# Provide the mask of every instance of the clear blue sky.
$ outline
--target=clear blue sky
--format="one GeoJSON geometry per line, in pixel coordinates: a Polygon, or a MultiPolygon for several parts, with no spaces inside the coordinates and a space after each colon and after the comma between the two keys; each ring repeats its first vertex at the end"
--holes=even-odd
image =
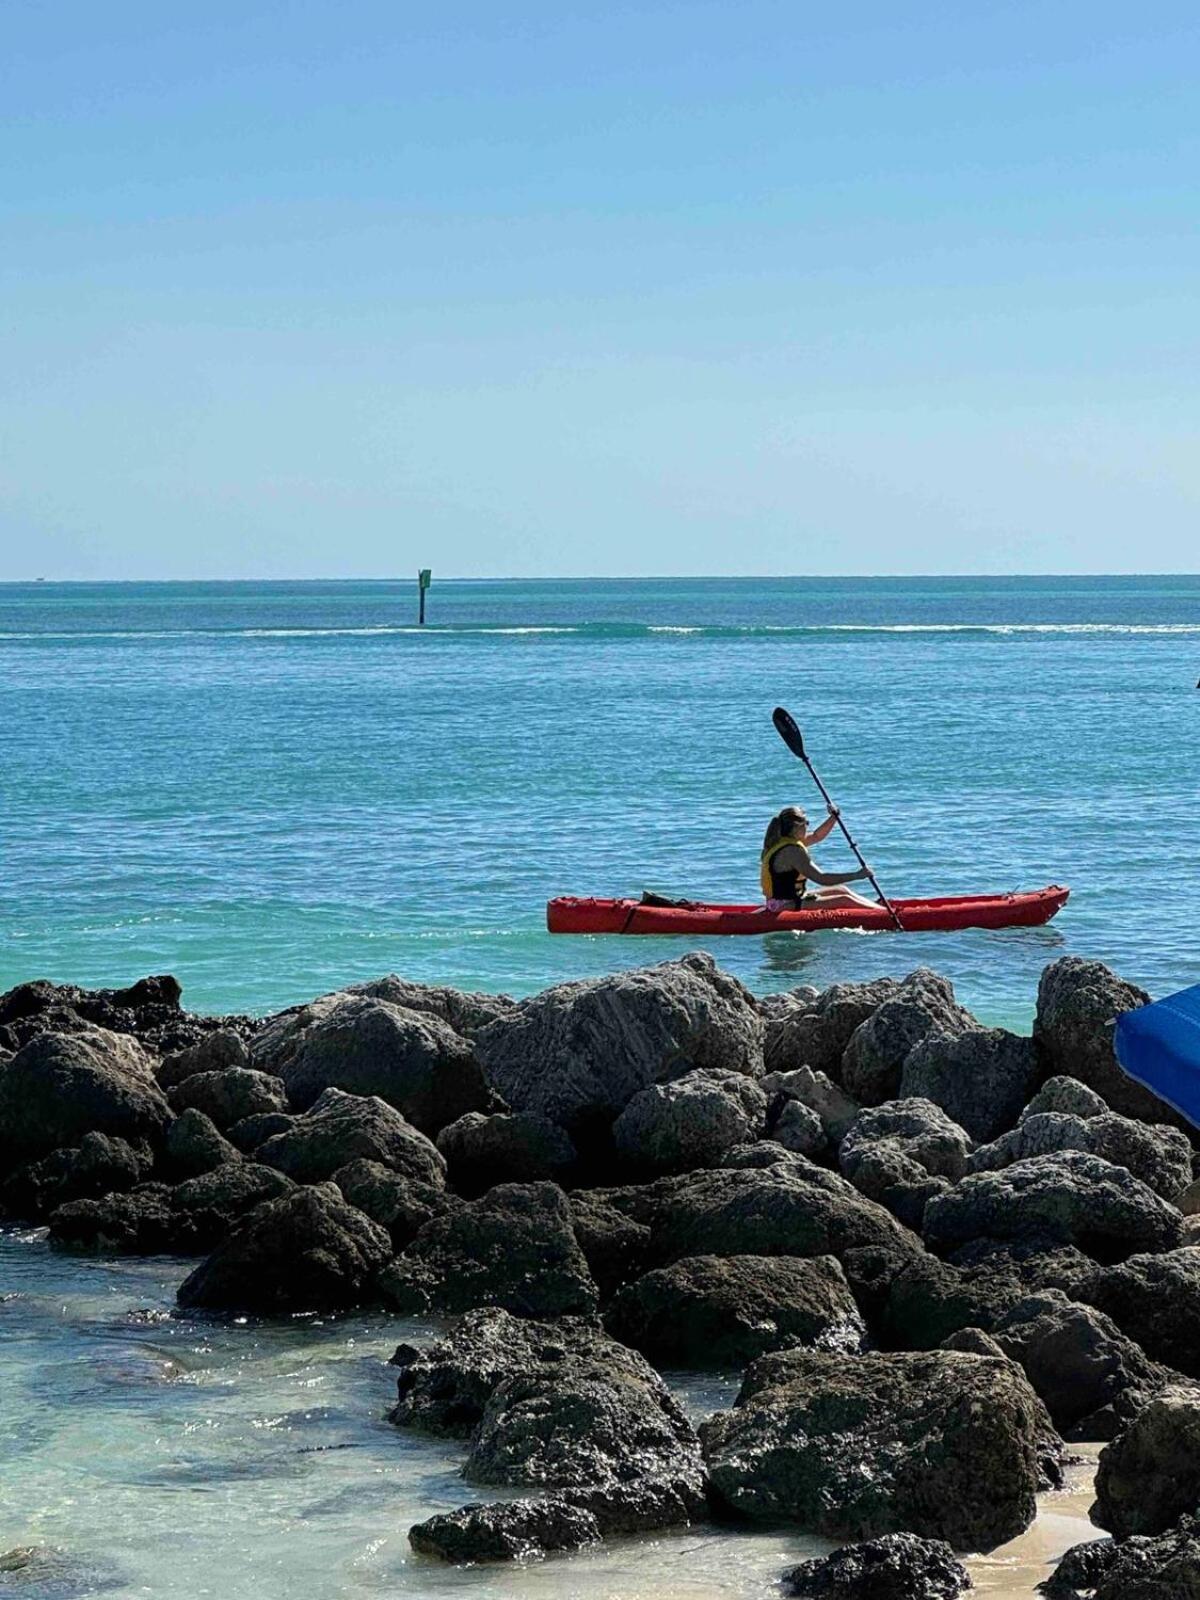
{"type": "Polygon", "coordinates": [[[625,3],[621,0],[209,1],[7,0],[0,11],[0,578],[393,575],[430,562],[440,574],[563,574],[1196,570],[1199,560],[1197,115],[1200,15],[1193,4],[1025,3],[625,3]]]}

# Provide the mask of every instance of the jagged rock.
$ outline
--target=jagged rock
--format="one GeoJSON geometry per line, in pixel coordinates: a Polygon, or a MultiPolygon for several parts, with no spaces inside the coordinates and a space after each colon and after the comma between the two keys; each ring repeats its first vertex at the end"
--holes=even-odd
{"type": "Polygon", "coordinates": [[[529,1559],[540,1554],[577,1549],[599,1541],[602,1532],[593,1513],[568,1503],[562,1496],[551,1496],[534,1500],[526,1499],[468,1505],[452,1512],[436,1515],[410,1528],[409,1541],[417,1552],[457,1564],[529,1559]]]}
{"type": "Polygon", "coordinates": [[[770,1132],[770,1139],[791,1152],[814,1158],[825,1153],[830,1146],[829,1136],[816,1110],[796,1099],[788,1099],[784,1104],[770,1132]]]}
{"type": "Polygon", "coordinates": [[[618,1292],[605,1314],[605,1324],[614,1337],[642,1352],[658,1367],[739,1368],[766,1352],[800,1345],[851,1352],[863,1349],[866,1331],[842,1269],[835,1258],[747,1257],[691,1257],[644,1275],[618,1292]]]}
{"type": "Polygon", "coordinates": [[[761,1082],[762,1089],[772,1100],[772,1135],[786,1145],[789,1141],[779,1132],[784,1118],[797,1105],[813,1113],[828,1143],[837,1146],[862,1108],[824,1072],[803,1066],[786,1072],[769,1073],[761,1082]]]}
{"type": "Polygon", "coordinates": [[[180,1009],[181,988],[173,976],[161,975],[142,979],[125,989],[91,990],[39,980],[21,985],[0,997],[0,1044],[15,1050],[46,1032],[69,1033],[94,1027],[139,1039],[154,1052],[174,1051],[224,1024],[248,1028],[254,1027],[248,1018],[217,1019],[191,1016],[180,1009]]]}
{"type": "Polygon", "coordinates": [[[928,1174],[957,1182],[966,1173],[972,1141],[964,1129],[949,1118],[940,1107],[929,1100],[911,1098],[891,1102],[861,1111],[845,1134],[839,1150],[839,1163],[844,1174],[852,1178],[852,1169],[864,1150],[883,1141],[893,1142],[928,1174]]]}
{"type": "Polygon", "coordinates": [[[87,1133],[76,1148],[61,1149],[15,1170],[0,1190],[0,1212],[26,1220],[40,1220],[54,1209],[73,1200],[91,1198],[131,1189],[146,1176],[153,1161],[146,1146],[132,1146],[124,1140],[99,1133],[87,1133]]]}
{"type": "Polygon", "coordinates": [[[1033,1035],[1046,1075],[1069,1075],[1093,1089],[1113,1111],[1146,1123],[1166,1123],[1187,1129],[1187,1121],[1149,1090],[1124,1074],[1113,1053],[1114,1019],[1122,1013],[1148,1003],[1150,996],[1143,990],[1122,980],[1103,963],[1065,956],[1044,969],[1039,985],[1033,1035]]]}
{"type": "Polygon", "coordinates": [[[890,1243],[853,1247],[842,1252],[839,1258],[859,1310],[875,1343],[888,1343],[885,1327],[886,1310],[892,1284],[903,1270],[914,1261],[926,1260],[925,1252],[912,1249],[911,1237],[905,1232],[898,1231],[895,1240],[890,1243]]]}
{"type": "Polygon", "coordinates": [[[1007,1358],[1004,1350],[992,1335],[976,1327],[965,1327],[948,1336],[936,1347],[941,1349],[997,1358],[1007,1358]]]}
{"type": "Polygon", "coordinates": [[[906,976],[893,996],[856,1028],[842,1056],[840,1078],[847,1091],[864,1105],[877,1105],[897,1097],[908,1055],[918,1043],[934,1034],[955,1036],[979,1027],[974,1017],[955,1001],[952,984],[946,979],[923,967],[906,976]]]}
{"type": "Polygon", "coordinates": [[[1166,1388],[1150,1401],[1100,1454],[1095,1483],[1096,1501],[1090,1512],[1092,1522],[1121,1540],[1132,1535],[1161,1533],[1200,1504],[1200,1388],[1183,1384],[1166,1388]]]}
{"type": "Polygon", "coordinates": [[[389,1103],[376,1095],[365,1097],[331,1089],[325,1091],[308,1112],[296,1118],[287,1130],[266,1140],[255,1151],[256,1159],[303,1183],[323,1182],[353,1160],[372,1160],[406,1177],[438,1187],[445,1186],[446,1163],[434,1144],[389,1103]]]}
{"type": "Polygon", "coordinates": [[[269,1112],[250,1116],[235,1124],[226,1131],[231,1143],[247,1155],[255,1151],[270,1138],[290,1130],[298,1119],[293,1115],[283,1112],[269,1112]]]}
{"type": "Polygon", "coordinates": [[[569,1131],[577,1144],[606,1136],[608,1128],[639,1090],[681,1077],[694,1068],[713,1068],[757,1076],[762,1070],[762,1022],[753,998],[736,980],[719,971],[710,956],[696,954],[655,967],[557,986],[529,999],[481,1031],[476,1044],[488,1080],[514,1110],[547,1118],[569,1131]]]}
{"type": "Polygon", "coordinates": [[[855,1030],[898,992],[900,983],[889,977],[862,983],[836,983],[814,997],[810,991],[796,991],[794,1004],[779,1008],[768,1016],[764,1044],[765,1065],[769,1073],[786,1073],[805,1066],[828,1075],[833,1081],[839,1081],[842,1057],[855,1030]]]}
{"type": "Polygon", "coordinates": [[[1191,1147],[1185,1135],[1177,1129],[1160,1125],[1155,1128],[1105,1110],[1085,1118],[1059,1112],[1042,1112],[1024,1116],[1017,1127],[973,1153],[967,1165],[972,1172],[1002,1169],[1017,1161],[1067,1150],[1081,1150],[1127,1169],[1165,1199],[1174,1200],[1191,1181],[1191,1147]]]}
{"type": "Polygon", "coordinates": [[[343,993],[301,1009],[302,1021],[294,1017],[284,1039],[271,1025],[254,1041],[252,1064],[283,1079],[290,1102],[301,1110],[312,1106],[326,1090],[333,1088],[361,1097],[379,1096],[422,1132],[433,1138],[441,1128],[471,1110],[493,1110],[493,1099],[484,1082],[471,1043],[431,1012],[417,1012],[362,993],[343,993]]]}
{"type": "Polygon", "coordinates": [[[240,1163],[243,1158],[240,1152],[222,1136],[209,1118],[199,1110],[187,1109],[169,1127],[161,1161],[162,1167],[175,1179],[180,1180],[195,1177],[229,1163],[240,1163]]]}
{"type": "Polygon", "coordinates": [[[785,1148],[773,1138],[768,1139],[734,1145],[724,1152],[717,1164],[722,1169],[734,1170],[759,1169],[770,1167],[798,1167],[802,1169],[810,1163],[800,1152],[785,1148]]]}
{"type": "Polygon", "coordinates": [[[1085,1119],[1106,1113],[1110,1109],[1102,1097],[1079,1080],[1065,1076],[1055,1076],[1047,1080],[1020,1113],[1018,1124],[1041,1113],[1055,1112],[1085,1119]]]}
{"type": "Polygon", "coordinates": [[[53,1244],[74,1250],[127,1254],[200,1254],[217,1247],[240,1217],[292,1188],[291,1181],[272,1170],[246,1162],[225,1165],[173,1187],[158,1183],[144,1184],[127,1193],[111,1193],[101,1197],[63,1204],[49,1215],[49,1234],[53,1244]]]}
{"type": "Polygon", "coordinates": [[[1191,1246],[1156,1255],[1135,1255],[1118,1265],[1098,1269],[1076,1290],[1076,1296],[1104,1312],[1122,1331],[1138,1343],[1151,1357],[1193,1378],[1200,1379],[1200,1248],[1191,1246]]]}
{"type": "Polygon", "coordinates": [[[374,1278],[392,1255],[388,1233],[347,1203],[333,1184],[299,1188],[255,1208],[181,1285],[176,1298],[181,1306],[274,1315],[344,1309],[374,1298],[374,1278]]]}
{"type": "Polygon", "coordinates": [[[733,1410],[718,1413],[700,1429],[713,1494],[733,1512],[758,1520],[789,1523],[830,1538],[871,1538],[897,1530],[945,1540],[956,1549],[987,1550],[1014,1537],[1033,1521],[1048,1419],[1041,1404],[1014,1363],[952,1352],[844,1356],[809,1350],[792,1350],[761,1357],[748,1371],[733,1410]]]}
{"type": "Polygon", "coordinates": [[[43,1033],[22,1047],[0,1073],[0,1171],[37,1159],[56,1149],[79,1145],[85,1133],[96,1132],[121,1138],[130,1143],[160,1143],[173,1116],[153,1078],[150,1057],[134,1038],[90,1026],[86,1031],[70,1034],[43,1033]]]}
{"type": "Polygon", "coordinates": [[[949,1190],[951,1186],[946,1179],[932,1176],[916,1161],[909,1157],[896,1140],[883,1140],[861,1145],[843,1170],[859,1192],[882,1205],[912,1232],[921,1232],[926,1205],[932,1198],[949,1190]]]}
{"type": "Polygon", "coordinates": [[[236,1067],[223,1070],[194,1073],[168,1089],[168,1099],[177,1114],[191,1108],[202,1111],[220,1131],[225,1132],[249,1117],[287,1111],[287,1097],[282,1081],[261,1072],[236,1067]]]}
{"type": "Polygon", "coordinates": [[[992,1333],[1014,1307],[1048,1290],[1057,1289],[1069,1297],[1074,1291],[1074,1284],[1094,1271],[1094,1264],[1071,1248],[1043,1254],[1033,1253],[1022,1259],[1002,1250],[963,1266],[921,1254],[901,1263],[888,1281],[886,1302],[880,1318],[881,1336],[889,1345],[911,1349],[932,1349],[962,1329],[975,1328],[992,1333]]]}
{"type": "Polygon", "coordinates": [[[220,1029],[206,1035],[191,1045],[163,1058],[156,1073],[160,1087],[167,1090],[177,1087],[189,1078],[197,1075],[247,1069],[251,1057],[242,1035],[233,1030],[220,1029]]]}
{"type": "Polygon", "coordinates": [[[756,1139],[765,1129],[767,1098],[757,1084],[742,1073],[701,1069],[667,1084],[653,1084],[633,1095],[612,1126],[617,1154],[634,1170],[651,1173],[686,1172],[715,1165],[730,1147],[756,1139]]]}
{"type": "Polygon", "coordinates": [[[651,1231],[648,1226],[629,1217],[600,1197],[588,1191],[574,1191],[568,1198],[572,1226],[578,1243],[602,1298],[607,1300],[624,1284],[641,1275],[649,1264],[651,1231]]]}
{"type": "Polygon", "coordinates": [[[543,1117],[519,1114],[470,1112],[441,1130],[436,1143],[448,1164],[450,1181],[460,1193],[472,1198],[501,1182],[526,1182],[559,1178],[573,1165],[577,1154],[567,1133],[543,1117]]]}
{"type": "Polygon", "coordinates": [[[358,1159],[337,1171],[332,1178],[347,1201],[388,1231],[394,1248],[397,1252],[405,1250],[424,1225],[435,1217],[462,1210],[464,1202],[442,1188],[409,1178],[370,1160],[358,1159]]]}
{"type": "Polygon", "coordinates": [[[1182,1239],[1182,1219],[1178,1211],[1125,1169],[1091,1155],[1070,1151],[1023,1160],[1001,1170],[970,1175],[950,1192],[931,1199],[925,1211],[924,1232],[928,1247],[943,1253],[964,1242],[985,1238],[1012,1240],[1031,1238],[1075,1245],[1098,1261],[1115,1261],[1140,1251],[1162,1252],[1177,1247],[1182,1239]]]}
{"type": "Polygon", "coordinates": [[[596,1287],[572,1229],[571,1213],[562,1191],[551,1183],[499,1186],[458,1211],[436,1217],[422,1227],[406,1250],[381,1276],[381,1286],[388,1300],[403,1314],[456,1313],[483,1306],[498,1306],[523,1316],[537,1317],[594,1312],[599,1301],[596,1287]]]}
{"type": "Polygon", "coordinates": [[[1054,1574],[1038,1587],[1048,1600],[1195,1600],[1200,1594],[1200,1518],[1184,1515],[1174,1527],[1155,1538],[1136,1536],[1122,1541],[1098,1540],[1072,1547],[1063,1556],[1054,1574]]]}
{"type": "Polygon", "coordinates": [[[924,1539],[908,1533],[892,1533],[877,1539],[842,1547],[826,1557],[805,1561],[784,1575],[786,1591],[805,1600],[955,1600],[973,1586],[967,1571],[955,1558],[950,1546],[943,1541],[924,1539]]]}
{"type": "Polygon", "coordinates": [[[1039,1067],[1033,1040],[1001,1030],[975,1027],[955,1033],[932,1033],[914,1045],[905,1060],[900,1079],[900,1095],[922,1097],[937,1104],[976,1141],[992,1140],[1013,1126],[1037,1082],[1039,1067]]]}
{"type": "Polygon", "coordinates": [[[292,1190],[292,1181],[273,1169],[247,1161],[224,1165],[179,1184],[171,1191],[169,1199],[172,1215],[170,1248],[177,1253],[198,1253],[214,1249],[240,1220],[265,1202],[276,1199],[292,1190]]]}

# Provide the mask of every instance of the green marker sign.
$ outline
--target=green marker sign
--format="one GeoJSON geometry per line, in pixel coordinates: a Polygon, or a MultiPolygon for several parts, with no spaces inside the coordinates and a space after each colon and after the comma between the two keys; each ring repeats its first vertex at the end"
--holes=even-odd
{"type": "Polygon", "coordinates": [[[431,584],[431,569],[420,569],[418,576],[420,589],[423,591],[428,589],[431,584]]]}

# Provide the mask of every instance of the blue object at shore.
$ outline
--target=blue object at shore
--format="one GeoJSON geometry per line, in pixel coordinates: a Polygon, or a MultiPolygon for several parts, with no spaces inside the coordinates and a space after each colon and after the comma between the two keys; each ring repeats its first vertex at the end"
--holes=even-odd
{"type": "Polygon", "coordinates": [[[1117,1059],[1125,1073],[1147,1087],[1200,1128],[1200,984],[1154,1003],[1122,1014],[1116,1020],[1114,1047],[1117,1059]]]}

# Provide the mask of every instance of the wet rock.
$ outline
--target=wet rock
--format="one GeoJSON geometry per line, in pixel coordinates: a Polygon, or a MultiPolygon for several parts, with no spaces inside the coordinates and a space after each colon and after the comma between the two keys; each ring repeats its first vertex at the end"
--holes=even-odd
{"type": "Polygon", "coordinates": [[[618,1155],[632,1170],[657,1174],[685,1172],[716,1165],[724,1153],[735,1145],[754,1140],[765,1130],[767,1097],[755,1082],[741,1073],[701,1068],[667,1084],[653,1084],[633,1095],[613,1125],[613,1137],[618,1155]]]}
{"type": "Polygon", "coordinates": [[[0,1073],[0,1171],[41,1157],[56,1149],[79,1145],[85,1133],[98,1132],[136,1143],[159,1144],[173,1116],[151,1073],[151,1059],[134,1038],[91,1027],[86,1031],[70,1035],[43,1033],[21,1048],[0,1073]]]}
{"type": "Polygon", "coordinates": [[[840,1078],[847,1091],[864,1105],[877,1105],[897,1097],[907,1058],[916,1045],[932,1035],[955,1036],[979,1027],[974,1017],[956,1002],[950,981],[923,967],[907,975],[896,992],[854,1031],[842,1057],[840,1078]]]}
{"type": "Polygon", "coordinates": [[[49,1239],[52,1244],[75,1251],[123,1254],[154,1254],[170,1252],[176,1247],[176,1220],[171,1201],[171,1189],[166,1183],[143,1184],[128,1193],[114,1193],[95,1199],[84,1199],[66,1203],[52,1211],[48,1219],[49,1239]]]}
{"type": "Polygon", "coordinates": [[[175,1088],[192,1076],[247,1069],[250,1058],[248,1046],[240,1033],[231,1029],[219,1029],[205,1035],[187,1047],[164,1057],[158,1067],[156,1075],[160,1086],[165,1090],[175,1088]]]}
{"type": "Polygon", "coordinates": [[[905,1059],[900,1082],[901,1097],[920,1096],[940,1106],[955,1123],[961,1125],[975,1142],[992,1140],[1013,1126],[1038,1081],[1039,1065],[1032,1040],[1003,1030],[974,1028],[953,1033],[935,1032],[916,1043],[905,1059]]]}
{"type": "Polygon", "coordinates": [[[761,1086],[772,1102],[772,1135],[790,1148],[800,1148],[790,1143],[781,1130],[795,1108],[809,1111],[816,1119],[826,1142],[834,1146],[838,1145],[862,1108],[824,1072],[802,1066],[789,1071],[768,1074],[761,1082],[761,1086]]]}
{"type": "Polygon", "coordinates": [[[1024,1122],[1027,1118],[1044,1113],[1054,1112],[1086,1119],[1106,1113],[1110,1109],[1100,1095],[1078,1080],[1065,1076],[1049,1077],[1021,1112],[1017,1122],[1024,1122]]]}
{"type": "Polygon", "coordinates": [[[391,1243],[385,1231],[347,1203],[333,1184],[299,1188],[255,1208],[181,1285],[177,1297],[180,1306],[273,1315],[340,1310],[374,1299],[375,1276],[392,1255],[391,1243]]]}
{"type": "Polygon", "coordinates": [[[568,1196],[572,1228],[602,1298],[607,1300],[624,1284],[641,1275],[649,1265],[651,1232],[648,1226],[629,1217],[599,1196],[587,1191],[576,1191],[568,1196]]]}
{"type": "Polygon", "coordinates": [[[439,1187],[444,1186],[446,1162],[431,1140],[421,1133],[393,1106],[378,1096],[361,1096],[331,1089],[325,1091],[308,1112],[295,1118],[287,1130],[268,1139],[255,1150],[256,1159],[303,1183],[323,1182],[352,1161],[363,1159],[373,1161],[413,1180],[439,1187]]]}
{"type": "Polygon", "coordinates": [[[1076,1296],[1102,1311],[1153,1358],[1191,1377],[1200,1379],[1200,1248],[1192,1246],[1156,1255],[1136,1255],[1121,1264],[1098,1269],[1079,1288],[1076,1296]]]}
{"type": "Polygon", "coordinates": [[[200,1110],[188,1109],[175,1119],[169,1129],[159,1166],[174,1179],[180,1180],[198,1176],[230,1163],[240,1163],[243,1158],[240,1152],[222,1136],[209,1118],[200,1110]]]}
{"type": "Polygon", "coordinates": [[[268,1200],[276,1199],[293,1189],[292,1181],[273,1169],[248,1161],[224,1165],[179,1184],[170,1193],[170,1248],[176,1253],[198,1253],[214,1249],[240,1219],[268,1200]]]}
{"type": "Polygon", "coordinates": [[[854,1352],[863,1349],[866,1331],[842,1269],[835,1258],[747,1257],[691,1257],[643,1276],[620,1291],[605,1314],[605,1324],[614,1337],[640,1351],[657,1366],[703,1369],[741,1368],[767,1351],[803,1346],[854,1352]]]}
{"type": "Polygon", "coordinates": [[[550,1183],[499,1186],[461,1210],[431,1219],[417,1234],[403,1255],[382,1274],[381,1286],[389,1302],[404,1315],[452,1314],[483,1306],[498,1306],[523,1316],[538,1317],[595,1312],[599,1295],[573,1231],[571,1214],[562,1191],[550,1183]]]}
{"type": "Polygon", "coordinates": [[[842,1057],[856,1029],[899,991],[900,983],[889,977],[862,983],[836,983],[814,997],[810,991],[797,991],[794,1004],[779,1008],[768,1016],[764,1044],[765,1065],[769,1073],[786,1073],[804,1066],[826,1074],[834,1081],[840,1081],[842,1057]]]}
{"type": "Polygon", "coordinates": [[[290,1102],[301,1110],[312,1106],[331,1087],[359,1097],[380,1097],[422,1132],[433,1138],[441,1128],[471,1110],[493,1110],[493,1098],[484,1083],[472,1046],[464,1037],[432,1013],[413,1011],[364,994],[346,993],[304,1009],[308,1020],[289,1034],[285,1044],[269,1026],[254,1043],[252,1064],[283,1079],[290,1102]]]}
{"type": "Polygon", "coordinates": [[[970,1577],[946,1542],[920,1538],[910,1533],[893,1533],[877,1539],[842,1547],[826,1557],[805,1561],[784,1575],[785,1591],[806,1600],[955,1600],[973,1586],[970,1577]]]}
{"type": "Polygon", "coordinates": [[[132,1146],[124,1140],[99,1133],[87,1133],[77,1147],[57,1150],[39,1160],[17,1169],[0,1189],[0,1213],[26,1220],[39,1220],[61,1205],[81,1199],[130,1190],[148,1174],[153,1160],[147,1146],[132,1146]]]}
{"type": "Polygon", "coordinates": [[[1163,1389],[1101,1452],[1095,1481],[1096,1501],[1090,1512],[1093,1523],[1121,1539],[1135,1534],[1159,1534],[1200,1504],[1200,1388],[1181,1384],[1163,1389]]]}
{"type": "Polygon", "coordinates": [[[957,1550],[989,1550],[1020,1533],[1034,1519],[1042,1450],[1049,1426],[1043,1407],[1014,1363],[957,1353],[836,1355],[810,1350],[792,1350],[763,1357],[749,1369],[733,1410],[717,1414],[700,1430],[713,1493],[731,1512],[766,1522],[789,1522],[829,1538],[871,1538],[899,1530],[946,1541],[957,1550]]]}
{"type": "Polygon", "coordinates": [[[514,1111],[541,1116],[566,1129],[578,1143],[604,1137],[611,1124],[640,1089],[682,1077],[694,1067],[726,1070],[755,1076],[761,1073],[763,1025],[752,996],[705,955],[697,954],[658,966],[555,987],[533,997],[482,1030],[476,1043],[488,1080],[514,1111]]]}
{"type": "Polygon", "coordinates": [[[967,1164],[972,1172],[1003,1169],[1016,1161],[1066,1150],[1080,1150],[1126,1168],[1165,1199],[1174,1200],[1191,1181],[1191,1147],[1185,1135],[1177,1129],[1165,1126],[1152,1127],[1105,1110],[1085,1118],[1060,1112],[1026,1113],[1016,1128],[975,1151],[967,1164]]]}
{"type": "Polygon", "coordinates": [[[924,1234],[930,1248],[942,1253],[969,1241],[984,1238],[1011,1240],[1029,1238],[1074,1245],[1098,1261],[1115,1261],[1141,1251],[1162,1252],[1180,1245],[1183,1221],[1178,1211],[1125,1169],[1086,1153],[1068,1151],[1024,1160],[1002,1170],[970,1175],[949,1193],[932,1198],[925,1211],[924,1234]]]}
{"type": "Polygon", "coordinates": [[[566,1132],[543,1117],[519,1114],[470,1112],[441,1130],[436,1144],[448,1164],[450,1182],[459,1193],[472,1198],[501,1182],[527,1182],[560,1178],[575,1163],[576,1151],[566,1132]]]}
{"type": "Polygon", "coordinates": [[[1066,956],[1046,967],[1040,979],[1033,1035],[1046,1075],[1068,1075],[1092,1088],[1115,1112],[1146,1123],[1166,1123],[1186,1129],[1187,1121],[1153,1093],[1124,1074],[1113,1053],[1114,1020],[1119,1014],[1146,1004],[1150,997],[1145,991],[1124,981],[1102,963],[1066,956]]]}
{"type": "Polygon", "coordinates": [[[178,1114],[190,1108],[202,1111],[222,1133],[250,1117],[287,1111],[286,1091],[281,1080],[256,1071],[235,1067],[223,1070],[194,1073],[168,1090],[168,1100],[178,1114]]]}
{"type": "Polygon", "coordinates": [[[588,1511],[570,1504],[559,1495],[532,1500],[527,1499],[468,1505],[453,1512],[436,1515],[410,1528],[409,1541],[418,1553],[458,1564],[530,1559],[541,1554],[577,1549],[599,1541],[601,1534],[596,1518],[588,1511]]]}
{"type": "Polygon", "coordinates": [[[397,1252],[405,1250],[425,1224],[436,1217],[462,1210],[464,1202],[444,1189],[406,1177],[372,1161],[359,1159],[338,1170],[332,1178],[347,1201],[388,1231],[394,1248],[397,1252]]]}
{"type": "Polygon", "coordinates": [[[1066,1552],[1052,1577],[1038,1587],[1048,1600],[1194,1600],[1200,1593],[1200,1520],[1191,1515],[1182,1517],[1174,1527],[1155,1538],[1136,1536],[1122,1541],[1100,1540],[1078,1545],[1066,1552]]]}

